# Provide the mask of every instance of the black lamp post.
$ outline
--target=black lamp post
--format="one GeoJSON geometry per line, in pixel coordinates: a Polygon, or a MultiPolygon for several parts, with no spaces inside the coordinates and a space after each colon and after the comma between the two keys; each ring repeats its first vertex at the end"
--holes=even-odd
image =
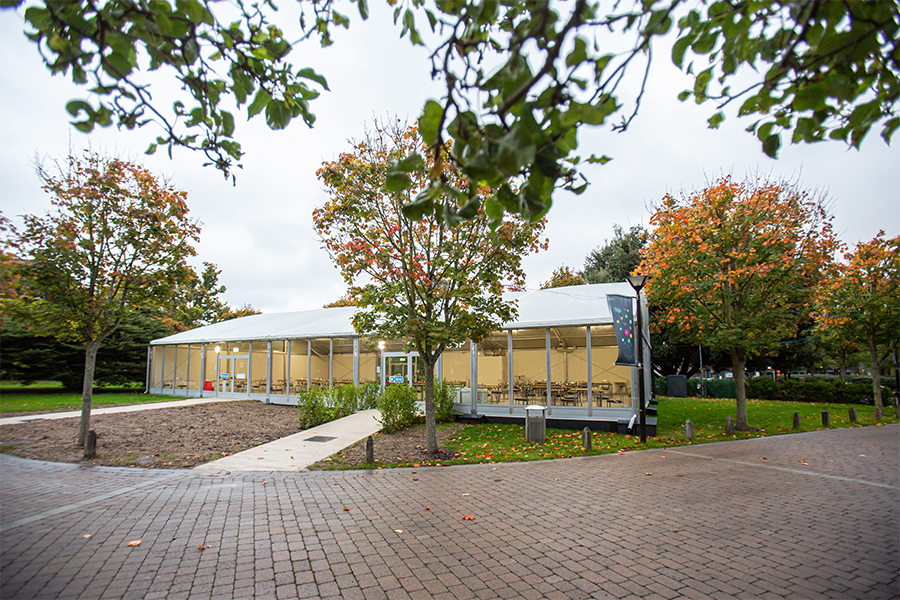
{"type": "Polygon", "coordinates": [[[645,393],[643,355],[642,324],[642,316],[640,296],[640,292],[648,280],[648,276],[644,275],[630,275],[626,279],[636,292],[637,296],[637,334],[636,338],[637,346],[637,365],[639,381],[639,403],[640,425],[640,438],[642,443],[646,442],[646,422],[645,393]]]}

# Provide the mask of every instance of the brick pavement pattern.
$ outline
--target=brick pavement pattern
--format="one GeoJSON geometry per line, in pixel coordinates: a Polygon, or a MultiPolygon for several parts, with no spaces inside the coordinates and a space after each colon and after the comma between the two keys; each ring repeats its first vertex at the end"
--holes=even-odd
{"type": "Polygon", "coordinates": [[[900,597],[900,425],[837,430],[547,462],[389,470],[285,473],[138,470],[45,463],[0,455],[0,597],[6,599],[51,598],[201,599],[214,598],[447,598],[804,598],[879,599],[900,597]]]}

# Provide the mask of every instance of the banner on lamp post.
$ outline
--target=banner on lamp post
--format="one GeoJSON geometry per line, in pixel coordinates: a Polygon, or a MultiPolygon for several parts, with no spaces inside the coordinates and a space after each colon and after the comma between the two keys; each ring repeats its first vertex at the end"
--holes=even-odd
{"type": "Polygon", "coordinates": [[[619,354],[615,364],[625,366],[637,366],[633,306],[634,298],[626,296],[614,295],[608,295],[607,299],[615,330],[619,354]]]}

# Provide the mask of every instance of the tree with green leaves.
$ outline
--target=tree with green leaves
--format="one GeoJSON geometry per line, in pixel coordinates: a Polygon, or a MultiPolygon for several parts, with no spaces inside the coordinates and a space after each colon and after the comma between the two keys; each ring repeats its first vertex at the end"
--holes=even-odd
{"type": "Polygon", "coordinates": [[[540,289],[546,289],[582,285],[588,283],[581,273],[573,271],[570,267],[563,265],[553,271],[549,280],[540,285],[540,289]]]}
{"type": "MultiPolygon", "coordinates": [[[[468,176],[471,184],[448,193],[460,196],[459,208],[481,203],[493,226],[499,226],[504,210],[537,219],[549,210],[554,190],[562,188],[581,194],[588,184],[580,170],[584,163],[606,163],[611,157],[579,151],[578,129],[587,124],[625,132],[637,115],[647,87],[654,40],[674,36],[671,60],[695,81],[679,98],[716,105],[708,127],[717,128],[729,112],[746,119],[766,154],[774,158],[787,139],[792,143],[836,140],[858,148],[874,127],[888,144],[900,123],[896,105],[900,96],[900,7],[896,1],[852,2],[798,0],[640,0],[627,5],[576,0],[570,3],[517,0],[410,0],[394,7],[394,21],[413,44],[431,46],[432,75],[445,84],[442,98],[426,100],[417,124],[433,163],[449,162],[468,176]],[[628,74],[636,74],[643,82],[635,95],[626,93],[628,74]],[[498,191],[481,196],[481,185],[498,191]]],[[[236,0],[221,8],[209,0],[152,0],[110,0],[103,2],[44,0],[24,9],[28,37],[36,43],[50,72],[68,74],[75,83],[88,86],[94,100],[72,99],[66,106],[78,128],[89,132],[95,125],[135,128],[155,121],[163,130],[147,151],[178,146],[201,151],[227,176],[242,154],[229,104],[245,109],[248,118],[263,114],[270,129],[282,129],[299,116],[308,126],[315,120],[308,104],[327,88],[326,78],[310,68],[291,64],[293,45],[286,40],[316,37],[322,45],[332,44],[331,29],[349,26],[350,17],[338,11],[340,0],[300,3],[299,31],[286,32],[274,22],[275,0],[262,3],[236,0]],[[169,110],[153,99],[141,73],[147,70],[166,70],[182,84],[183,94],[169,110]]],[[[436,207],[433,201],[448,184],[437,171],[406,207],[412,219],[436,207]]],[[[368,17],[368,0],[345,0],[364,19],[368,17]]],[[[25,0],[0,0],[2,7],[21,7],[25,0]]]]}
{"type": "Polygon", "coordinates": [[[199,226],[188,217],[187,194],[158,179],[139,165],[85,150],[82,156],[70,155],[57,176],[40,169],[45,191],[52,196],[52,208],[46,216],[25,215],[22,231],[12,231],[6,243],[19,257],[18,268],[25,283],[20,286],[18,298],[3,298],[3,309],[26,321],[34,332],[84,344],[84,369],[81,419],[77,443],[82,446],[89,429],[93,381],[98,350],[129,314],[141,306],[162,306],[186,271],[185,259],[195,254],[193,246],[199,239],[199,226]]]}
{"type": "Polygon", "coordinates": [[[439,170],[441,178],[456,187],[465,184],[465,177],[447,160],[405,166],[404,176],[413,184],[400,191],[390,179],[387,168],[391,162],[422,147],[416,128],[382,123],[334,161],[325,162],[317,173],[330,198],[313,216],[318,235],[350,288],[357,310],[352,321],[358,333],[384,340],[402,340],[418,352],[424,367],[426,448],[431,454],[437,452],[434,394],[434,370],[441,353],[470,339],[478,341],[499,325],[515,318],[516,306],[501,297],[505,282],[523,283],[522,257],[547,246],[540,236],[544,227],[543,220],[532,224],[519,217],[506,217],[494,231],[489,227],[487,216],[479,205],[464,219],[451,216],[467,210],[459,205],[460,198],[443,192],[433,200],[444,219],[437,218],[431,213],[413,221],[401,209],[439,170]]]}
{"type": "Polygon", "coordinates": [[[634,225],[626,233],[620,225],[614,224],[614,237],[610,240],[605,240],[603,245],[592,250],[586,258],[582,274],[588,283],[599,283],[622,282],[628,276],[634,273],[635,269],[641,261],[640,253],[646,244],[649,236],[648,232],[641,225],[634,225]]]}
{"type": "Polygon", "coordinates": [[[836,264],[818,290],[815,313],[818,329],[828,337],[841,338],[868,349],[873,384],[876,418],[883,416],[883,401],[880,380],[880,366],[893,352],[897,352],[900,338],[900,257],[900,236],[886,240],[882,230],[872,241],[859,243],[855,250],[844,253],[845,262],[836,264]]]}
{"type": "Polygon", "coordinates": [[[740,430],[749,428],[744,377],[748,356],[769,352],[777,342],[792,339],[808,315],[814,292],[824,267],[830,263],[837,246],[831,227],[831,219],[820,199],[790,183],[749,179],[739,183],[726,176],[706,188],[678,199],[667,195],[651,218],[652,230],[639,270],[650,276],[647,291],[648,302],[658,310],[660,325],[678,327],[681,339],[703,344],[704,349],[727,352],[731,358],[737,398],[735,426],[740,430]]]}
{"type": "Polygon", "coordinates": [[[176,287],[168,304],[170,314],[167,318],[176,331],[184,331],[214,323],[260,313],[249,304],[235,310],[220,298],[226,290],[226,286],[219,284],[219,276],[221,272],[214,263],[204,262],[202,272],[198,273],[193,269],[189,270],[188,274],[176,287]]]}

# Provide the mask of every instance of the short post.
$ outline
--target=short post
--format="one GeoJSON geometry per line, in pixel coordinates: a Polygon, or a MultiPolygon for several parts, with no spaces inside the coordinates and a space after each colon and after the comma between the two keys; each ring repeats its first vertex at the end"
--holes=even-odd
{"type": "Polygon", "coordinates": [[[726,417],[725,430],[726,435],[733,436],[735,433],[734,418],[730,416],[726,417]]]}
{"type": "Polygon", "coordinates": [[[857,422],[857,416],[856,411],[854,407],[850,407],[848,412],[849,414],[849,420],[852,424],[857,422]]]}
{"type": "Polygon", "coordinates": [[[366,463],[370,464],[374,463],[374,443],[373,438],[371,435],[367,437],[366,444],[366,463]]]}
{"type": "Polygon", "coordinates": [[[96,457],[97,434],[95,430],[89,430],[89,431],[85,439],[83,454],[84,459],[92,459],[96,457]]]}
{"type": "Polygon", "coordinates": [[[801,425],[801,420],[800,416],[798,412],[793,413],[793,429],[795,430],[799,430],[801,425]]]}
{"type": "Polygon", "coordinates": [[[823,426],[828,427],[830,427],[830,414],[828,410],[829,409],[823,409],[821,416],[822,418],[822,422],[823,426]]]}
{"type": "Polygon", "coordinates": [[[587,427],[585,427],[582,433],[583,435],[583,447],[585,452],[590,452],[592,448],[592,434],[591,430],[587,427]]]}
{"type": "Polygon", "coordinates": [[[685,432],[685,439],[690,442],[694,442],[694,427],[691,419],[687,419],[684,426],[685,432]]]}

